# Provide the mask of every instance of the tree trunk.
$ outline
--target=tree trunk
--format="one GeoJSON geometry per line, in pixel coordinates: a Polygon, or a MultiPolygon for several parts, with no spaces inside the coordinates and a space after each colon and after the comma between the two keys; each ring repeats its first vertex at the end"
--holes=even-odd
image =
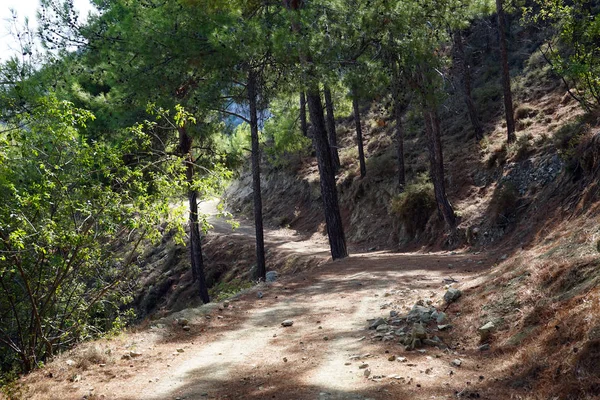
{"type": "Polygon", "coordinates": [[[306,137],[308,136],[308,125],[306,111],[306,98],[305,93],[303,90],[300,94],[300,121],[302,134],[306,137]]]}
{"type": "Polygon", "coordinates": [[[430,162],[430,173],[434,188],[435,197],[439,214],[441,215],[450,230],[454,230],[456,226],[456,218],[453,210],[447,198],[445,186],[444,170],[442,149],[440,135],[440,124],[437,114],[437,110],[429,105],[425,105],[424,115],[425,119],[425,129],[428,141],[428,145],[430,162]]]}
{"type": "Polygon", "coordinates": [[[402,105],[396,100],[394,100],[394,115],[396,124],[395,129],[395,138],[394,138],[396,146],[398,177],[398,185],[401,193],[403,191],[406,184],[405,172],[404,149],[404,129],[402,121],[403,109],[402,105]]]}
{"type": "Polygon", "coordinates": [[[339,171],[340,167],[340,161],[339,157],[337,139],[334,113],[334,109],[331,92],[330,88],[326,85],[324,88],[324,93],[327,115],[326,121],[330,147],[333,166],[335,171],[339,171]]]}
{"type": "MultiPolygon", "coordinates": [[[[306,94],[311,122],[313,129],[313,143],[316,153],[320,178],[321,196],[323,200],[324,210],[327,229],[331,253],[334,260],[344,258],[348,255],[338,200],[335,173],[332,162],[321,98],[318,84],[315,80],[315,72],[310,68],[309,55],[301,54],[300,61],[309,66],[309,70],[306,74],[309,81],[314,81],[306,94]]],[[[284,6],[291,10],[299,11],[304,3],[300,0],[283,0],[284,6]]],[[[291,24],[292,30],[295,34],[300,34],[300,26],[297,20],[293,19],[291,24]]]]}
{"type": "Polygon", "coordinates": [[[210,301],[204,273],[204,269],[199,224],[197,191],[192,189],[194,174],[194,162],[192,152],[192,139],[187,133],[185,127],[179,128],[180,150],[181,154],[185,156],[186,174],[187,181],[190,188],[188,191],[189,211],[189,218],[190,238],[189,242],[190,248],[191,265],[193,280],[197,282],[199,294],[203,303],[209,303],[210,301]]]}
{"type": "Polygon", "coordinates": [[[357,91],[355,89],[352,91],[354,118],[357,136],[358,152],[359,157],[360,173],[361,178],[364,178],[366,175],[366,166],[364,152],[362,130],[361,123],[361,119],[359,107],[357,91]]]}
{"type": "Polygon", "coordinates": [[[260,155],[258,131],[257,99],[256,84],[256,78],[253,71],[248,72],[248,81],[247,85],[250,111],[251,142],[252,152],[253,197],[254,207],[255,230],[256,242],[256,254],[257,270],[256,279],[266,280],[266,270],[263,227],[262,204],[260,174],[260,155]]]}
{"type": "MultiPolygon", "coordinates": [[[[339,206],[335,178],[335,172],[331,158],[331,151],[327,137],[327,129],[323,112],[323,105],[319,91],[319,86],[315,79],[315,72],[310,66],[310,55],[300,54],[300,61],[310,67],[306,74],[309,81],[313,82],[306,95],[310,119],[313,129],[312,141],[317,155],[317,163],[319,167],[319,178],[321,186],[321,197],[323,201],[323,208],[331,252],[331,256],[334,260],[348,257],[348,250],[346,246],[346,239],[339,206]]],[[[304,2],[297,0],[283,0],[284,6],[291,10],[299,11],[304,2]]],[[[297,20],[292,19],[292,30],[295,34],[300,35],[300,26],[297,20]]]]}
{"type": "Polygon", "coordinates": [[[507,131],[507,142],[511,143],[516,139],[515,130],[515,126],[513,106],[510,76],[508,62],[507,40],[506,36],[505,19],[502,0],[496,0],[497,15],[498,21],[498,31],[500,50],[502,73],[502,79],[504,103],[505,108],[507,131]]]}
{"type": "Polygon", "coordinates": [[[396,125],[395,128],[395,139],[397,157],[398,183],[400,192],[403,192],[406,183],[405,172],[404,147],[404,130],[402,120],[403,113],[406,106],[402,98],[401,91],[400,74],[397,60],[390,60],[392,67],[392,80],[393,78],[392,87],[393,113],[396,125]]]}
{"type": "Polygon", "coordinates": [[[334,260],[344,258],[348,256],[341,215],[339,207],[334,168],[332,163],[331,156],[320,93],[317,85],[314,85],[307,93],[307,100],[313,131],[313,143],[316,153],[319,168],[321,192],[331,253],[334,260]]]}
{"type": "Polygon", "coordinates": [[[459,30],[456,30],[454,34],[455,57],[456,55],[455,64],[458,70],[458,73],[461,77],[463,89],[463,95],[468,112],[474,131],[476,141],[483,139],[483,129],[472,97],[471,88],[471,78],[470,67],[465,55],[462,36],[459,30]]]}

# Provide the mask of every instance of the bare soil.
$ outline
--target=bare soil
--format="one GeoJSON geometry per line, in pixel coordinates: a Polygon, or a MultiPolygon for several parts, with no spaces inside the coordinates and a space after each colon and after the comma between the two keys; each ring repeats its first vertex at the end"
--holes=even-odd
{"type": "MultiPolygon", "coordinates": [[[[456,397],[502,399],[527,391],[526,387],[507,388],[506,381],[512,357],[492,350],[478,351],[477,321],[466,327],[460,316],[462,306],[469,304],[469,287],[480,285],[491,272],[497,259],[489,254],[371,252],[353,255],[345,260],[328,262],[317,269],[281,277],[274,283],[258,285],[234,298],[227,304],[212,304],[182,311],[157,321],[153,321],[117,337],[85,344],[59,357],[43,369],[24,378],[23,383],[27,388],[25,398],[36,399],[366,399],[443,399],[456,397]],[[385,342],[372,338],[375,332],[368,329],[368,318],[389,317],[391,309],[405,315],[418,300],[429,300],[439,309],[445,309],[442,298],[450,281],[453,286],[466,290],[464,296],[446,309],[452,329],[438,332],[435,324],[429,325],[429,333],[440,337],[450,348],[442,350],[432,346],[408,352],[397,340],[385,342]],[[184,317],[189,320],[189,332],[178,325],[176,319],[184,317]],[[281,321],[292,318],[294,326],[282,328],[281,321]],[[406,357],[406,362],[390,361],[392,356],[406,357]],[[451,365],[453,360],[461,360],[460,366],[451,365]],[[133,351],[136,357],[122,357],[133,351]]],[[[326,242],[320,237],[298,239],[287,232],[268,231],[267,246],[283,246],[303,257],[326,257],[326,242]]],[[[247,226],[241,226],[240,236],[253,234],[247,226]]],[[[225,229],[216,223],[216,230],[225,229]]]]}

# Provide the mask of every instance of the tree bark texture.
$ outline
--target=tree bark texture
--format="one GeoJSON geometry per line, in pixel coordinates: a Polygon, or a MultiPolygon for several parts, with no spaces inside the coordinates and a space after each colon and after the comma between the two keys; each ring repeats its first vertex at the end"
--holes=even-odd
{"type": "Polygon", "coordinates": [[[498,31],[500,51],[502,72],[502,76],[503,94],[506,118],[507,132],[507,142],[511,143],[516,139],[515,130],[515,126],[513,106],[509,67],[508,64],[508,55],[506,33],[505,17],[503,9],[503,0],[496,0],[497,15],[498,23],[498,31]]]}
{"type": "Polygon", "coordinates": [[[195,171],[192,150],[193,139],[187,133],[186,128],[179,128],[180,150],[181,154],[185,156],[186,176],[190,189],[188,190],[189,212],[189,221],[190,235],[189,240],[191,264],[193,280],[198,283],[198,292],[203,303],[209,303],[210,299],[204,273],[204,269],[202,251],[198,212],[198,195],[197,191],[192,189],[195,171]]]}
{"type": "Polygon", "coordinates": [[[303,90],[300,94],[300,122],[302,134],[306,137],[308,136],[308,124],[306,110],[306,96],[304,91],[303,90]]]}
{"type": "Polygon", "coordinates": [[[467,61],[464,49],[463,40],[461,32],[457,30],[454,34],[455,60],[455,65],[458,71],[459,79],[462,83],[463,95],[471,123],[474,130],[476,141],[483,139],[483,128],[478,116],[478,113],[474,102],[472,98],[470,65],[467,61]]]}
{"type": "Polygon", "coordinates": [[[262,204],[260,174],[260,154],[258,130],[257,93],[255,73],[251,70],[248,74],[248,80],[247,85],[250,113],[251,143],[252,151],[251,155],[252,161],[253,191],[255,229],[256,245],[257,279],[266,280],[266,270],[263,227],[262,204]]]}
{"type": "Polygon", "coordinates": [[[318,87],[310,89],[307,93],[307,101],[311,120],[313,128],[313,143],[316,153],[320,177],[321,195],[323,202],[326,223],[331,253],[334,260],[344,258],[348,256],[344,231],[339,206],[335,176],[328,139],[321,98],[318,87]]]}
{"type": "Polygon", "coordinates": [[[440,125],[437,110],[428,105],[424,111],[425,123],[425,131],[427,136],[430,162],[430,173],[434,188],[435,197],[439,214],[441,215],[449,229],[454,230],[456,226],[456,218],[454,212],[446,194],[444,172],[443,155],[440,136],[440,125]]]}
{"type": "Polygon", "coordinates": [[[353,97],[353,102],[354,118],[356,130],[359,160],[360,170],[360,175],[363,179],[366,175],[366,165],[364,151],[360,112],[358,98],[356,91],[357,90],[353,90],[352,99],[353,97]]]}
{"type": "Polygon", "coordinates": [[[401,87],[399,67],[396,59],[389,61],[392,65],[392,91],[393,111],[395,122],[394,140],[396,145],[397,163],[398,185],[401,193],[403,191],[406,184],[404,150],[404,128],[402,120],[406,105],[401,93],[401,87]]]}
{"type": "Polygon", "coordinates": [[[338,150],[337,136],[336,131],[334,111],[334,107],[330,88],[326,85],[324,88],[324,95],[326,107],[327,116],[326,120],[329,139],[329,143],[330,147],[333,166],[336,172],[340,170],[340,162],[338,150]]]}
{"type": "Polygon", "coordinates": [[[404,151],[404,128],[402,120],[403,112],[403,107],[397,102],[399,101],[394,100],[394,117],[396,122],[394,139],[396,147],[397,163],[397,170],[398,185],[401,192],[403,191],[406,184],[405,170],[404,151]]]}

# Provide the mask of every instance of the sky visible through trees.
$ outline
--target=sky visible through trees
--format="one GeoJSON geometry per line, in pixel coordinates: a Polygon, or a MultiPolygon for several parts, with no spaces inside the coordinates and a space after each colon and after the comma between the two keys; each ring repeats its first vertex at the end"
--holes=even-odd
{"type": "MultiPolygon", "coordinates": [[[[0,6],[0,61],[4,61],[18,52],[19,48],[18,44],[14,36],[15,28],[21,28],[24,24],[27,17],[30,29],[36,30],[38,25],[36,14],[40,6],[39,0],[3,0],[0,6]],[[17,20],[13,22],[13,12],[17,15],[17,20]]],[[[89,0],[74,0],[74,6],[79,12],[82,18],[88,15],[89,12],[94,10],[93,6],[90,4],[89,0]]]]}

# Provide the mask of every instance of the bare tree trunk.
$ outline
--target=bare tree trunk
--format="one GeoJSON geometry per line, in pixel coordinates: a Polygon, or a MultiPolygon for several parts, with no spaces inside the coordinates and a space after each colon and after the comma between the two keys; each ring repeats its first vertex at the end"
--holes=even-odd
{"type": "Polygon", "coordinates": [[[361,119],[357,92],[355,88],[352,91],[354,118],[357,136],[357,140],[359,159],[360,171],[360,175],[363,179],[366,175],[366,167],[364,151],[362,130],[361,123],[361,119]]]}
{"type": "Polygon", "coordinates": [[[400,78],[400,73],[397,60],[393,59],[389,60],[392,66],[392,90],[393,112],[396,125],[394,138],[396,146],[398,178],[398,184],[401,193],[403,191],[406,184],[405,171],[404,146],[404,129],[402,119],[403,114],[406,106],[402,98],[400,78]]]}
{"type": "Polygon", "coordinates": [[[425,119],[425,129],[428,141],[430,164],[430,173],[434,188],[435,196],[439,214],[441,215],[449,229],[454,230],[456,226],[456,218],[453,209],[449,202],[446,194],[444,173],[443,156],[440,135],[440,124],[437,114],[437,110],[429,105],[425,105],[424,115],[425,119]]]}
{"type": "Polygon", "coordinates": [[[248,81],[247,85],[250,110],[251,144],[252,144],[252,164],[253,186],[254,217],[255,223],[256,249],[257,274],[256,279],[266,280],[266,270],[263,227],[262,204],[260,174],[260,153],[258,131],[257,96],[256,79],[254,72],[251,69],[248,74],[248,81]]]}
{"type": "Polygon", "coordinates": [[[324,88],[324,93],[327,115],[326,120],[332,159],[333,166],[336,172],[340,170],[340,161],[339,157],[337,139],[335,122],[334,109],[331,92],[330,88],[326,84],[324,88]]]}
{"type": "Polygon", "coordinates": [[[315,86],[307,92],[307,101],[313,128],[313,143],[316,153],[320,176],[321,195],[323,201],[325,217],[331,253],[334,260],[344,258],[348,256],[346,245],[345,237],[339,205],[335,177],[335,172],[333,167],[323,111],[320,94],[317,85],[313,85],[315,86]]]}
{"type": "Polygon", "coordinates": [[[396,123],[395,130],[395,138],[394,138],[396,146],[398,177],[398,185],[401,192],[403,191],[406,184],[405,171],[404,148],[404,129],[402,119],[403,112],[403,108],[395,100],[394,109],[394,115],[396,123]]]}
{"type": "Polygon", "coordinates": [[[478,141],[483,139],[483,129],[472,97],[471,88],[471,79],[470,66],[466,58],[465,51],[464,53],[463,39],[460,31],[456,30],[454,34],[455,56],[455,64],[461,77],[458,79],[462,81],[464,99],[475,135],[475,139],[478,141]]]}
{"type": "Polygon", "coordinates": [[[498,30],[501,60],[503,93],[506,118],[507,132],[507,142],[511,143],[516,139],[515,130],[515,126],[513,106],[509,67],[508,64],[508,55],[506,34],[505,21],[505,17],[503,9],[503,0],[496,0],[497,15],[498,21],[498,30]]]}
{"type": "MultiPolygon", "coordinates": [[[[323,200],[324,210],[327,229],[331,253],[334,260],[344,258],[348,255],[338,200],[335,176],[330,149],[318,82],[315,79],[315,71],[310,68],[310,55],[300,54],[300,61],[309,66],[309,70],[306,74],[309,81],[313,82],[306,95],[313,132],[313,143],[316,153],[320,177],[321,196],[323,200]]],[[[291,10],[299,11],[303,4],[301,0],[283,0],[284,6],[291,10]]],[[[296,19],[292,19],[291,25],[293,33],[300,34],[300,25],[296,19]]]]}
{"type": "Polygon", "coordinates": [[[180,142],[180,153],[186,157],[186,176],[190,189],[188,190],[189,212],[190,244],[190,255],[193,280],[198,283],[198,292],[203,303],[209,303],[210,299],[205,278],[199,224],[197,191],[191,189],[194,178],[194,162],[192,152],[192,144],[193,140],[187,133],[185,127],[179,128],[180,142]]]}
{"type": "Polygon", "coordinates": [[[308,136],[308,126],[306,110],[306,98],[305,93],[303,90],[300,94],[300,121],[302,134],[306,137],[308,136]]]}

